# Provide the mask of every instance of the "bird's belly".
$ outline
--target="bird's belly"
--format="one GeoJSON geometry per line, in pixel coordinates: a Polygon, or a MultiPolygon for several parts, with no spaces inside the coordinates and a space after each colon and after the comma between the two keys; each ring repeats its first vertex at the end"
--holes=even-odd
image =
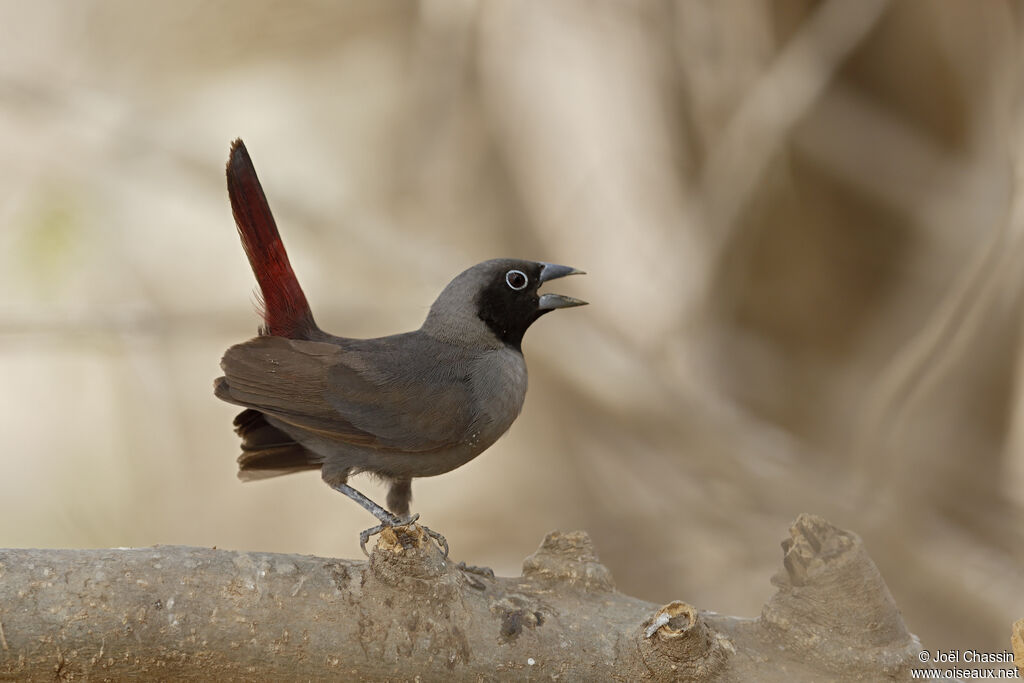
{"type": "Polygon", "coordinates": [[[394,477],[427,477],[441,475],[462,466],[484,451],[493,443],[495,439],[488,443],[477,446],[469,443],[441,452],[422,453],[382,454],[373,458],[371,466],[366,470],[394,477]]]}
{"type": "Polygon", "coordinates": [[[334,468],[347,470],[352,474],[368,472],[391,478],[414,478],[436,476],[453,470],[468,462],[488,448],[507,430],[507,425],[499,431],[491,426],[472,433],[462,442],[444,450],[419,452],[360,446],[326,438],[314,432],[299,429],[270,417],[271,422],[277,425],[316,456],[321,463],[328,463],[334,468]]]}
{"type": "MultiPolygon", "coordinates": [[[[391,478],[415,478],[441,475],[457,468],[473,459],[491,446],[507,431],[518,416],[524,401],[527,383],[526,367],[521,354],[510,349],[494,350],[476,359],[469,374],[471,402],[475,416],[468,429],[458,437],[456,442],[443,449],[420,451],[359,445],[331,438],[318,432],[291,425],[272,418],[268,420],[305,447],[333,469],[347,470],[351,473],[368,472],[391,478]]],[[[434,418],[444,420],[444,414],[434,418]]]]}

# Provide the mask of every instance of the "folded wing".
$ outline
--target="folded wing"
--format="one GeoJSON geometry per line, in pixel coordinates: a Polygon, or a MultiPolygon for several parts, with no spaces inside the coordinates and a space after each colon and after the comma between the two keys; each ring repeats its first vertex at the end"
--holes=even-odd
{"type": "Polygon", "coordinates": [[[343,340],[344,344],[263,336],[229,348],[222,359],[223,381],[217,381],[217,396],[227,401],[262,412],[298,429],[311,432],[329,440],[368,448],[405,452],[429,452],[445,450],[463,441],[473,431],[470,388],[467,379],[451,369],[461,366],[446,357],[450,350],[432,347],[429,339],[407,339],[343,340]]]}

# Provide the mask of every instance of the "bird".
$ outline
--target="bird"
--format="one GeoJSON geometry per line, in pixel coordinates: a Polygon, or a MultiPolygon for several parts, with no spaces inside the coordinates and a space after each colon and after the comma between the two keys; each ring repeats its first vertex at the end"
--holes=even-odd
{"type": "MultiPolygon", "coordinates": [[[[323,481],[370,512],[380,524],[360,533],[360,546],[365,554],[367,539],[386,528],[412,525],[420,515],[410,515],[413,479],[444,474],[479,456],[508,430],[521,412],[527,389],[527,370],[522,350],[523,334],[538,318],[554,310],[585,305],[585,300],[537,290],[546,282],[584,271],[554,263],[508,258],[490,259],[462,271],[441,291],[418,330],[365,340],[336,336],[320,329],[292,268],[255,168],[241,138],[232,143],[226,169],[228,194],[237,230],[259,287],[258,300],[262,323],[255,338],[229,347],[221,359],[222,376],[214,381],[214,394],[219,399],[244,408],[234,419],[234,428],[241,440],[238,476],[243,482],[308,470],[319,470],[323,481]],[[364,472],[388,482],[387,510],[348,484],[350,477],[364,472]]],[[[420,525],[448,557],[448,543],[441,534],[420,525]]]]}

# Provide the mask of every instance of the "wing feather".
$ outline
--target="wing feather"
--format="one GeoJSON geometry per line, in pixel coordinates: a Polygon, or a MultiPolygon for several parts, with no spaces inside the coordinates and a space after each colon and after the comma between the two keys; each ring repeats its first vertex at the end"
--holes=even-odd
{"type": "Polygon", "coordinates": [[[426,338],[414,338],[411,332],[405,339],[341,340],[342,344],[263,336],[229,348],[221,362],[226,381],[220,394],[226,400],[271,415],[287,425],[316,434],[327,439],[357,446],[404,452],[426,452],[447,449],[463,441],[474,427],[469,407],[472,399],[467,378],[454,369],[460,367],[450,348],[426,338]]]}

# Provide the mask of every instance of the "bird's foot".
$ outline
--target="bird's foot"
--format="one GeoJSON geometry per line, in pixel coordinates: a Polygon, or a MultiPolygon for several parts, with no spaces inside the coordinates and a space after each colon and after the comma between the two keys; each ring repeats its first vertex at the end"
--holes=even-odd
{"type": "Polygon", "coordinates": [[[447,559],[449,554],[449,548],[448,543],[445,537],[439,533],[434,531],[427,527],[420,525],[420,528],[431,538],[437,543],[442,552],[444,558],[447,559]]]}
{"type": "MultiPolygon", "coordinates": [[[[420,518],[418,513],[404,519],[390,514],[385,518],[381,518],[381,524],[365,530],[360,533],[360,546],[365,555],[370,556],[366,548],[366,543],[370,537],[380,533],[387,528],[398,528],[408,526],[413,524],[420,518]]],[[[399,538],[404,547],[409,547],[403,538],[399,538]]]]}
{"type": "Polygon", "coordinates": [[[491,568],[482,566],[468,565],[464,562],[460,562],[455,566],[459,569],[464,572],[475,574],[485,578],[494,579],[495,577],[494,571],[491,568]]]}
{"type": "Polygon", "coordinates": [[[459,562],[454,566],[460,570],[467,581],[472,588],[480,590],[484,590],[486,586],[477,576],[483,577],[492,580],[496,577],[491,568],[472,565],[468,565],[464,562],[459,562]]]}
{"type": "MultiPolygon", "coordinates": [[[[370,537],[379,533],[388,528],[396,529],[413,525],[419,518],[419,512],[404,518],[391,515],[389,519],[374,527],[365,530],[360,533],[360,546],[365,555],[370,556],[366,548],[366,543],[370,537]]],[[[443,554],[444,558],[448,558],[449,550],[448,543],[444,536],[423,525],[416,525],[437,543],[443,554]]],[[[406,536],[403,534],[399,536],[399,540],[407,550],[412,545],[406,540],[406,536]]]]}
{"type": "Polygon", "coordinates": [[[367,557],[369,557],[369,553],[366,548],[366,543],[370,537],[379,533],[388,527],[382,523],[376,526],[365,530],[360,533],[360,545],[361,549],[367,557]]]}

